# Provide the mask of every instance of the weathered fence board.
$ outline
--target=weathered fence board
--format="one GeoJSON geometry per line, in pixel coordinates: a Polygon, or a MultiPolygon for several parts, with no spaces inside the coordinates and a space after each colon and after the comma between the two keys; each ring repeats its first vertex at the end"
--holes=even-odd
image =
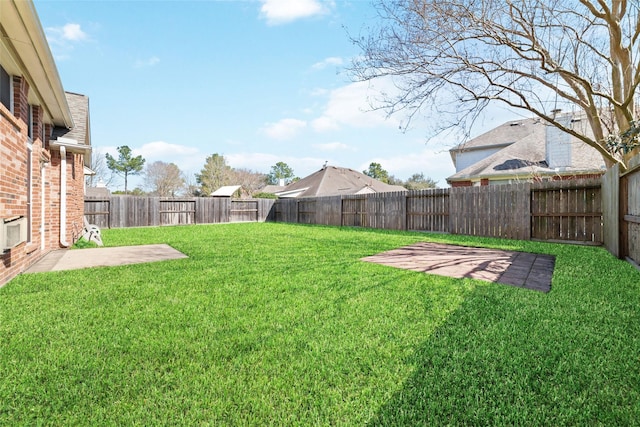
{"type": "Polygon", "coordinates": [[[626,257],[637,265],[640,265],[640,156],[636,156],[630,166],[629,171],[622,176],[620,182],[620,193],[621,237],[621,256],[626,257]]]}
{"type": "Polygon", "coordinates": [[[449,199],[450,233],[458,234],[526,240],[530,238],[530,184],[523,183],[521,184],[514,184],[478,187],[471,187],[453,188],[449,193],[449,199]]]}
{"type": "Polygon", "coordinates": [[[407,196],[407,229],[411,230],[422,231],[449,232],[449,193],[448,189],[438,189],[436,190],[425,190],[409,193],[407,196]]]}
{"type": "Polygon", "coordinates": [[[341,196],[331,196],[323,198],[323,202],[316,206],[316,224],[338,226],[342,225],[342,218],[341,214],[342,198],[341,196]]]}
{"type": "Polygon", "coordinates": [[[230,219],[231,222],[254,222],[258,221],[259,208],[258,207],[258,200],[231,200],[230,219]]]}
{"type": "Polygon", "coordinates": [[[622,172],[619,165],[615,165],[608,170],[603,177],[602,182],[603,235],[604,244],[608,251],[617,257],[630,260],[636,265],[640,264],[640,156],[635,156],[629,163],[627,171],[622,172]]]}
{"type": "Polygon", "coordinates": [[[361,227],[368,227],[366,206],[366,199],[364,195],[357,195],[351,196],[352,195],[342,197],[342,225],[346,226],[361,227]]]}
{"type": "Polygon", "coordinates": [[[226,223],[230,222],[231,199],[227,198],[210,198],[195,198],[196,223],[200,224],[209,223],[226,223]]]}
{"type": "Polygon", "coordinates": [[[570,241],[599,244],[603,242],[602,225],[602,201],[600,180],[577,181],[560,181],[543,186],[534,186],[531,191],[531,239],[570,241]]]}
{"type": "Polygon", "coordinates": [[[277,200],[274,205],[275,221],[312,224],[323,224],[401,230],[414,230],[515,239],[525,239],[558,240],[587,243],[602,243],[602,201],[599,180],[577,180],[569,182],[521,183],[507,185],[425,190],[404,192],[277,200]]]}
{"type": "Polygon", "coordinates": [[[302,224],[316,224],[316,199],[298,199],[298,222],[302,224]]]}
{"type": "Polygon", "coordinates": [[[298,223],[298,199],[280,199],[274,204],[275,216],[275,221],[279,222],[298,223]]]}
{"type": "Polygon", "coordinates": [[[240,199],[218,198],[189,198],[171,199],[155,197],[123,196],[112,196],[108,198],[85,198],[85,214],[89,222],[103,228],[112,228],[170,225],[180,225],[214,223],[226,223],[234,221],[265,221],[270,214],[274,201],[269,199],[240,199]]]}
{"type": "MultiPolygon", "coordinates": [[[[403,192],[293,199],[257,199],[243,200],[223,198],[199,198],[165,199],[149,197],[113,196],[108,199],[85,199],[85,212],[90,222],[102,227],[131,227],[135,226],[219,223],[238,221],[265,221],[377,228],[399,230],[413,230],[516,239],[533,239],[566,241],[598,244],[604,241],[602,205],[613,205],[602,193],[600,180],[577,180],[568,182],[522,183],[506,185],[426,190],[403,192]]],[[[627,256],[640,258],[639,224],[633,220],[640,217],[640,199],[635,191],[628,199],[629,207],[625,213],[630,220],[624,228],[629,247],[627,256]]],[[[629,186],[640,189],[640,174],[629,174],[625,177],[629,186]]]]}
{"type": "Polygon", "coordinates": [[[102,199],[90,199],[90,202],[85,201],[84,208],[84,213],[90,223],[96,225],[101,228],[110,228],[110,199],[100,198],[102,199]]]}
{"type": "Polygon", "coordinates": [[[158,219],[154,218],[150,222],[153,224],[159,222],[160,225],[179,225],[196,224],[196,204],[195,200],[169,199],[161,200],[163,199],[157,200],[149,199],[155,202],[152,206],[159,206],[158,219]]]}

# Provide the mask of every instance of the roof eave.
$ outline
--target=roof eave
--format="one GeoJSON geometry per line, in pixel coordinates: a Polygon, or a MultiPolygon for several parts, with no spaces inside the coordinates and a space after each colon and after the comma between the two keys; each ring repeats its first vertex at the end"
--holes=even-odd
{"type": "Polygon", "coordinates": [[[308,187],[303,188],[294,190],[284,191],[273,193],[277,196],[281,198],[295,198],[309,189],[309,187],[308,187]]]}
{"type": "Polygon", "coordinates": [[[91,153],[92,147],[87,145],[78,143],[76,140],[68,138],[59,137],[59,138],[50,141],[50,148],[58,150],[62,147],[64,147],[66,151],[87,155],[91,153]]]}
{"type": "Polygon", "coordinates": [[[3,44],[10,52],[18,67],[20,72],[26,79],[31,89],[42,103],[45,111],[55,125],[69,128],[73,126],[73,121],[58,71],[44,32],[39,20],[35,7],[31,1],[21,1],[9,0],[0,2],[0,15],[2,19],[0,27],[7,37],[3,44]],[[19,49],[15,47],[13,43],[19,43],[19,49]]]}
{"type": "Polygon", "coordinates": [[[517,141],[510,141],[508,142],[504,142],[492,144],[486,144],[478,146],[470,146],[466,147],[464,143],[457,146],[449,150],[451,152],[465,152],[482,150],[498,148],[504,148],[509,146],[515,143],[517,141]]]}
{"type": "Polygon", "coordinates": [[[478,182],[484,179],[494,180],[517,179],[523,179],[523,177],[531,178],[537,176],[571,176],[582,175],[603,174],[607,171],[600,169],[584,169],[582,170],[565,170],[561,171],[549,170],[524,171],[520,173],[488,174],[480,174],[472,176],[458,177],[454,178],[450,177],[446,179],[447,183],[458,182],[464,182],[469,181],[474,182],[478,182]]]}

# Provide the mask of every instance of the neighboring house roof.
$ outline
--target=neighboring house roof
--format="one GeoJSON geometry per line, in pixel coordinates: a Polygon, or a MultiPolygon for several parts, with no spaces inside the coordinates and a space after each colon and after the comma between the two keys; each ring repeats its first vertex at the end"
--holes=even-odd
{"type": "Polygon", "coordinates": [[[85,191],[85,196],[92,197],[109,197],[111,193],[106,187],[87,187],[85,191]]]}
{"type": "Polygon", "coordinates": [[[595,149],[576,139],[571,139],[571,165],[558,169],[549,167],[547,148],[547,129],[550,127],[539,119],[528,119],[508,122],[492,130],[469,142],[458,146],[451,150],[454,158],[454,152],[460,152],[470,148],[475,149],[491,147],[503,147],[498,151],[447,178],[447,182],[460,181],[467,181],[473,179],[496,179],[518,177],[529,177],[539,175],[570,175],[600,173],[604,172],[604,162],[601,155],[595,149]]]}
{"type": "Polygon", "coordinates": [[[368,176],[364,174],[351,169],[333,166],[326,166],[321,169],[306,177],[288,185],[284,190],[276,193],[275,194],[283,198],[300,197],[311,197],[356,194],[378,193],[400,191],[408,191],[403,187],[384,183],[368,176]]]}
{"type": "Polygon", "coordinates": [[[223,186],[211,193],[211,196],[216,197],[231,197],[237,190],[241,188],[241,186],[239,185],[234,185],[230,186],[223,186]]]}
{"type": "Polygon", "coordinates": [[[260,192],[274,194],[278,192],[283,191],[286,187],[287,186],[273,185],[267,185],[261,189],[260,192]]]}
{"type": "Polygon", "coordinates": [[[498,147],[503,146],[505,147],[514,143],[529,135],[537,130],[540,130],[541,126],[536,126],[541,123],[541,119],[538,118],[515,120],[507,122],[495,128],[490,130],[483,134],[459,145],[449,151],[455,163],[455,154],[459,152],[482,149],[489,147],[498,147]]]}

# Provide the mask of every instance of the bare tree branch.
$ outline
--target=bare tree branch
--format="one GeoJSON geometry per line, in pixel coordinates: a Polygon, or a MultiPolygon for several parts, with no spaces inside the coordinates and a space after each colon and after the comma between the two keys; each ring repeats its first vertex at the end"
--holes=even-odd
{"type": "Polygon", "coordinates": [[[447,117],[439,122],[437,131],[472,123],[486,106],[495,101],[534,114],[598,150],[608,165],[619,163],[625,166],[633,152],[621,154],[607,143],[609,133],[620,134],[628,130],[638,114],[638,88],[640,84],[640,17],[638,1],[614,0],[426,0],[376,0],[381,22],[379,27],[370,30],[367,36],[352,40],[362,49],[362,55],[354,60],[351,70],[355,79],[365,81],[383,77],[392,78],[399,92],[385,97],[383,106],[390,115],[400,112],[406,115],[408,125],[416,115],[431,112],[447,117]],[[569,129],[550,112],[558,107],[582,110],[590,127],[584,131],[569,129]]]}

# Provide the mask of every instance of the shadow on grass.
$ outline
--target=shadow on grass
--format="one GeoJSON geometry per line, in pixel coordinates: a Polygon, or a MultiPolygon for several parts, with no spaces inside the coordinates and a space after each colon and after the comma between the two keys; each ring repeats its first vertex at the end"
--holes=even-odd
{"type": "MultiPolygon", "coordinates": [[[[464,301],[412,356],[408,362],[415,366],[415,371],[377,412],[367,425],[633,425],[640,417],[640,371],[637,366],[640,343],[637,337],[639,317],[637,311],[630,312],[622,306],[625,296],[619,295],[613,304],[606,304],[607,292],[589,301],[571,301],[571,295],[560,292],[545,295],[530,290],[516,289],[501,285],[477,286],[464,301]]],[[[640,298],[635,295],[631,304],[637,304],[640,298]]]]}

